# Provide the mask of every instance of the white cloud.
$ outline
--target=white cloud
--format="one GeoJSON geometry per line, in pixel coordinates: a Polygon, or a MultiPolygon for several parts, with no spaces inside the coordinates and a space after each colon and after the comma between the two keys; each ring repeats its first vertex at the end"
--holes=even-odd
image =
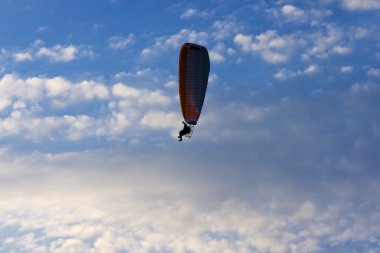
{"type": "Polygon", "coordinates": [[[289,61],[294,49],[296,43],[291,36],[282,36],[278,35],[276,31],[270,30],[254,37],[254,39],[252,35],[237,34],[234,39],[235,44],[240,46],[244,52],[256,53],[260,55],[264,61],[273,64],[283,63],[289,61]]]}
{"type": "Polygon", "coordinates": [[[143,93],[141,97],[139,98],[138,103],[138,104],[143,105],[169,105],[172,101],[172,99],[165,94],[160,90],[150,90],[152,91],[147,90],[143,90],[143,93]]]}
{"type": "Polygon", "coordinates": [[[325,31],[322,31],[309,35],[308,38],[310,46],[303,55],[302,58],[305,60],[310,60],[311,57],[322,58],[327,58],[333,55],[346,55],[352,53],[352,42],[348,36],[347,36],[342,28],[336,27],[328,24],[325,31]]]}
{"type": "Polygon", "coordinates": [[[371,34],[372,30],[365,27],[360,27],[360,26],[358,27],[354,27],[352,31],[352,33],[355,39],[362,39],[367,37],[371,34]]]}
{"type": "Polygon", "coordinates": [[[43,79],[38,78],[34,77],[25,79],[20,79],[15,75],[11,74],[7,74],[0,79],[0,96],[6,98],[11,98],[15,97],[24,100],[34,101],[40,99],[42,95],[43,83],[43,79]]]}
{"type": "Polygon", "coordinates": [[[74,60],[78,55],[78,49],[77,47],[73,45],[65,46],[60,45],[56,45],[52,47],[51,48],[43,47],[38,50],[36,54],[36,56],[41,58],[45,57],[49,59],[52,62],[68,62],[74,60]]]}
{"type": "Polygon", "coordinates": [[[301,9],[289,4],[288,5],[284,5],[281,9],[281,13],[289,20],[296,21],[303,21],[305,18],[305,12],[301,9]]]}
{"type": "Polygon", "coordinates": [[[41,26],[37,28],[37,32],[40,33],[48,31],[48,27],[44,26],[41,26]]]}
{"type": "Polygon", "coordinates": [[[117,83],[119,84],[115,84],[112,88],[112,91],[113,95],[122,99],[133,99],[137,104],[142,105],[167,105],[171,103],[171,99],[160,90],[138,89],[121,83],[117,83]]]}
{"type": "MultiPolygon", "coordinates": [[[[45,43],[41,40],[35,40],[30,47],[22,50],[16,50],[4,51],[8,54],[2,54],[7,58],[11,57],[10,59],[16,62],[34,61],[38,59],[44,58],[48,59],[50,63],[69,62],[81,58],[91,58],[94,56],[94,52],[92,50],[89,46],[81,45],[65,45],[57,44],[50,47],[43,46],[45,43]]],[[[0,56],[1,59],[1,53],[0,56]]]]}
{"type": "Polygon", "coordinates": [[[143,127],[151,128],[152,129],[173,129],[181,120],[181,118],[177,113],[171,112],[166,113],[161,111],[149,111],[148,113],[144,115],[140,122],[143,127]]]}
{"type": "MultiPolygon", "coordinates": [[[[154,108],[159,114],[172,104],[173,99],[160,89],[137,88],[120,82],[113,85],[109,85],[91,80],[72,82],[62,77],[47,78],[43,77],[32,77],[23,79],[13,74],[9,74],[0,79],[0,112],[3,116],[0,120],[0,137],[13,137],[32,141],[37,143],[45,141],[55,141],[64,140],[77,141],[91,137],[115,138],[130,130],[130,139],[142,131],[147,131],[154,127],[146,127],[152,118],[149,112],[154,108]],[[68,114],[65,112],[72,112],[72,108],[78,108],[79,105],[87,110],[76,109],[74,114],[68,114]],[[83,114],[76,114],[79,110],[83,114]],[[141,120],[145,124],[138,124],[141,120]]],[[[151,77],[151,70],[141,70],[134,73],[123,73],[124,77],[132,77],[136,80],[151,77]]]]}
{"type": "Polygon", "coordinates": [[[118,97],[125,98],[135,98],[140,96],[141,95],[141,91],[139,89],[132,87],[130,87],[124,84],[120,83],[117,84],[116,84],[112,87],[112,91],[113,95],[118,97]]]}
{"type": "Polygon", "coordinates": [[[241,30],[241,26],[236,23],[236,22],[229,20],[218,20],[214,22],[212,26],[212,38],[215,40],[219,41],[224,40],[232,36],[237,33],[241,30]]]}
{"type": "Polygon", "coordinates": [[[342,7],[350,11],[364,11],[379,10],[380,8],[380,1],[378,0],[342,0],[342,7]]]}
{"type": "Polygon", "coordinates": [[[319,70],[319,69],[318,65],[314,64],[313,64],[309,66],[304,70],[304,72],[302,73],[310,75],[317,73],[319,70]]]}
{"type": "Polygon", "coordinates": [[[290,78],[296,77],[297,76],[301,74],[299,72],[291,71],[286,69],[282,69],[272,76],[277,80],[282,81],[286,80],[290,78]]]}
{"type": "MultiPolygon", "coordinates": [[[[312,27],[323,24],[323,19],[328,16],[332,16],[332,11],[327,9],[319,8],[318,9],[312,8],[305,8],[303,9],[291,4],[287,4],[278,9],[276,8],[267,9],[265,10],[271,17],[275,19],[279,22],[285,22],[304,23],[308,22],[312,27]]],[[[285,2],[277,2],[280,4],[286,3],[285,2]]]]}
{"type": "Polygon", "coordinates": [[[352,73],[353,69],[353,66],[342,66],[341,68],[340,66],[340,71],[343,73],[352,73]]]}
{"type": "Polygon", "coordinates": [[[199,43],[204,44],[204,43],[207,39],[208,36],[206,32],[198,32],[194,30],[182,29],[179,33],[166,37],[160,37],[156,43],[156,46],[161,47],[179,48],[185,41],[195,43],[199,43]]]}
{"type": "Polygon", "coordinates": [[[58,117],[50,116],[45,117],[41,118],[35,117],[33,118],[28,111],[14,110],[9,116],[0,120],[0,137],[15,136],[19,136],[33,142],[38,142],[42,140],[53,140],[55,135],[56,131],[64,126],[62,119],[58,117]]]}
{"type": "Polygon", "coordinates": [[[141,52],[141,54],[140,54],[142,58],[147,59],[154,56],[155,54],[154,50],[149,48],[144,48],[141,52]]]}
{"type": "Polygon", "coordinates": [[[0,82],[0,91],[2,91],[1,97],[13,98],[37,102],[38,101],[42,102],[45,98],[52,99],[62,99],[66,105],[73,103],[77,103],[83,100],[106,99],[108,98],[109,94],[108,88],[104,84],[91,81],[84,81],[77,83],[73,83],[61,77],[48,78],[38,77],[32,77],[24,79],[20,78],[16,75],[12,74],[4,75],[0,82]]]}
{"type": "Polygon", "coordinates": [[[210,73],[208,81],[208,85],[213,85],[217,84],[219,80],[219,76],[215,73],[210,73]]]}
{"type": "Polygon", "coordinates": [[[225,58],[224,53],[225,55],[227,51],[224,44],[223,43],[219,43],[211,50],[210,50],[209,54],[210,60],[211,62],[220,63],[225,61],[225,58]]]}
{"type": "Polygon", "coordinates": [[[275,74],[274,75],[273,77],[277,80],[282,81],[284,81],[288,79],[293,78],[304,75],[313,75],[319,72],[319,66],[315,64],[311,64],[303,70],[300,70],[294,71],[286,69],[282,69],[275,74]]]}
{"type": "Polygon", "coordinates": [[[189,18],[193,16],[197,13],[197,10],[194,8],[190,8],[188,9],[181,15],[181,19],[185,19],[189,18]]]}
{"type": "Polygon", "coordinates": [[[114,50],[119,50],[124,49],[130,46],[135,43],[136,39],[134,35],[135,34],[129,34],[129,35],[125,37],[119,36],[113,36],[108,39],[108,47],[114,50]]]}
{"type": "Polygon", "coordinates": [[[367,75],[370,76],[380,78],[380,69],[378,68],[371,68],[367,71],[367,75]]]}
{"type": "Polygon", "coordinates": [[[191,8],[189,8],[181,14],[181,19],[188,19],[194,17],[204,17],[202,18],[209,16],[208,12],[204,11],[201,11],[195,8],[189,7],[191,8]]]}
{"type": "Polygon", "coordinates": [[[169,76],[169,77],[167,81],[166,83],[165,81],[164,87],[169,88],[174,88],[178,86],[177,76],[169,76]]]}
{"type": "Polygon", "coordinates": [[[74,141],[84,139],[85,137],[94,136],[93,132],[96,127],[94,126],[95,122],[95,120],[86,115],[80,115],[76,116],[68,115],[64,115],[63,118],[65,122],[66,127],[65,133],[64,133],[69,140],[73,140],[74,141]]]}
{"type": "Polygon", "coordinates": [[[205,45],[208,38],[208,32],[198,32],[194,30],[185,29],[181,29],[178,33],[171,35],[167,36],[163,36],[156,38],[153,46],[149,48],[145,48],[141,51],[140,56],[145,59],[149,59],[158,55],[165,51],[178,48],[187,42],[205,45]]]}
{"type": "Polygon", "coordinates": [[[224,61],[225,59],[223,55],[219,53],[214,51],[210,51],[209,56],[210,54],[210,59],[212,62],[219,63],[224,61]]]}
{"type": "Polygon", "coordinates": [[[14,60],[17,62],[31,61],[32,59],[32,55],[28,52],[18,52],[20,53],[15,53],[13,56],[14,60]]]}
{"type": "Polygon", "coordinates": [[[242,47],[243,51],[248,52],[252,51],[251,50],[251,46],[253,38],[253,36],[251,35],[246,35],[239,33],[234,38],[234,43],[242,47]]]}
{"type": "Polygon", "coordinates": [[[123,113],[119,112],[112,112],[112,116],[108,119],[106,120],[105,125],[96,130],[96,135],[99,136],[109,136],[114,137],[114,136],[118,137],[126,133],[127,129],[132,125],[135,119],[135,115],[129,114],[127,115],[123,113]]]}
{"type": "Polygon", "coordinates": [[[2,111],[11,105],[11,100],[7,98],[2,98],[4,99],[0,99],[0,112],[2,111]]]}
{"type": "Polygon", "coordinates": [[[46,86],[47,96],[52,97],[62,96],[64,94],[71,88],[72,84],[63,78],[61,77],[53,77],[55,78],[47,79],[46,82],[46,86]]]}
{"type": "Polygon", "coordinates": [[[341,55],[346,55],[351,53],[352,49],[350,47],[344,46],[335,46],[332,50],[333,53],[341,55]]]}
{"type": "Polygon", "coordinates": [[[81,82],[74,85],[71,93],[70,96],[74,101],[79,101],[82,99],[88,100],[99,99],[107,99],[109,96],[109,91],[107,87],[104,84],[93,81],[92,80],[88,81],[87,80],[81,82]]]}

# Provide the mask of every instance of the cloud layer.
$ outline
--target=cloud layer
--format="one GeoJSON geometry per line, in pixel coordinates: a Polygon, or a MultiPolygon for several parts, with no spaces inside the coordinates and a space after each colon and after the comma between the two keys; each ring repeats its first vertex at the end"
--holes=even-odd
{"type": "Polygon", "coordinates": [[[30,140],[35,142],[61,140],[79,140],[90,137],[115,138],[126,133],[127,129],[131,133],[138,132],[140,128],[162,129],[171,130],[179,120],[178,112],[173,112],[170,106],[174,99],[162,90],[158,89],[138,88],[119,82],[109,86],[103,83],[90,80],[86,80],[75,83],[60,77],[47,78],[41,77],[32,77],[24,79],[12,74],[7,74],[0,81],[0,106],[2,117],[0,121],[0,136],[30,140]],[[80,106],[88,109],[81,113],[76,109],[73,114],[72,109],[80,106]],[[104,111],[100,115],[99,110],[104,111]]]}

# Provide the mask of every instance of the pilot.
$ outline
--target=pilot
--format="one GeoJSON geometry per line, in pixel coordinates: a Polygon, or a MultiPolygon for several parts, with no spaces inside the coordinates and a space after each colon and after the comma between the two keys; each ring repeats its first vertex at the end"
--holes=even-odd
{"type": "Polygon", "coordinates": [[[182,141],[182,136],[189,134],[190,134],[191,130],[190,126],[188,126],[183,120],[182,122],[184,125],[183,129],[179,132],[179,137],[178,135],[179,141],[182,141]]]}

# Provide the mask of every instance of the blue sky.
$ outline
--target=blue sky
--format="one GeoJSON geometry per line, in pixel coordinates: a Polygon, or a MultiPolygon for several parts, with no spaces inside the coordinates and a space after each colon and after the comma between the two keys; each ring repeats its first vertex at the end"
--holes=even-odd
{"type": "Polygon", "coordinates": [[[380,173],[380,87],[380,0],[258,1],[235,1],[219,0],[197,1],[154,1],[114,0],[80,1],[5,0],[0,3],[0,215],[0,252],[274,252],[380,252],[380,173]],[[186,42],[199,43],[208,48],[211,60],[209,84],[202,114],[191,138],[179,143],[175,137],[182,126],[177,84],[178,55],[181,45],[186,42]]]}

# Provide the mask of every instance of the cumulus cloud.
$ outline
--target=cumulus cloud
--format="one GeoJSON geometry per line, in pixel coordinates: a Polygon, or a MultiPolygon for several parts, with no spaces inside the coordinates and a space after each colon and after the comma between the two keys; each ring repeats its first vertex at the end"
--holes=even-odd
{"type": "Polygon", "coordinates": [[[380,78],[380,69],[378,68],[370,68],[367,72],[367,74],[368,76],[380,78]]]}
{"type": "Polygon", "coordinates": [[[51,99],[59,98],[65,101],[66,104],[81,102],[83,100],[104,99],[108,98],[109,91],[104,84],[91,81],[84,81],[76,83],[71,82],[61,77],[48,78],[40,77],[32,77],[23,79],[14,74],[7,74],[0,79],[0,89],[2,92],[1,97],[37,102],[42,101],[46,98],[51,99]]]}
{"type": "Polygon", "coordinates": [[[292,5],[288,4],[289,5],[284,5],[281,9],[282,16],[283,14],[287,19],[297,21],[301,21],[305,19],[305,14],[303,10],[292,5]]]}
{"type": "Polygon", "coordinates": [[[112,87],[112,92],[114,96],[119,97],[123,99],[135,99],[135,103],[136,102],[140,105],[167,105],[171,103],[171,99],[160,90],[139,89],[120,83],[116,84],[112,87]]]}
{"type": "MultiPolygon", "coordinates": [[[[292,4],[286,4],[278,8],[273,8],[265,10],[270,16],[279,22],[294,23],[308,23],[312,26],[316,26],[324,23],[323,22],[324,18],[332,15],[332,11],[327,9],[315,8],[311,6],[308,8],[301,8],[296,6],[292,4]]],[[[279,2],[280,4],[283,2],[279,2]]]]}
{"type": "Polygon", "coordinates": [[[32,59],[32,55],[28,52],[18,52],[20,53],[15,53],[13,56],[13,57],[16,62],[31,61],[32,59]]]}
{"type": "Polygon", "coordinates": [[[141,120],[141,125],[148,128],[157,129],[166,129],[178,124],[181,120],[181,118],[178,113],[171,112],[167,113],[160,111],[149,111],[141,120]]]}
{"type": "Polygon", "coordinates": [[[224,61],[225,59],[225,57],[221,54],[215,51],[212,51],[208,54],[210,55],[210,59],[212,62],[219,63],[224,61]]]}
{"type": "Polygon", "coordinates": [[[70,62],[77,59],[84,58],[90,58],[94,56],[94,53],[89,46],[81,45],[65,45],[57,44],[50,47],[43,46],[45,43],[41,40],[36,40],[30,47],[22,50],[10,50],[10,52],[7,51],[7,58],[9,54],[12,60],[16,62],[34,61],[38,59],[47,59],[49,62],[54,63],[70,62]]]}
{"type": "Polygon", "coordinates": [[[294,49],[296,43],[294,39],[290,36],[280,36],[275,30],[270,30],[254,37],[251,35],[245,35],[240,33],[236,35],[234,39],[234,43],[242,48],[243,51],[248,53],[259,54],[263,60],[269,63],[274,64],[283,63],[289,61],[294,49]]]}
{"type": "Polygon", "coordinates": [[[227,53],[227,49],[226,49],[224,44],[220,43],[218,43],[214,48],[210,50],[209,55],[211,62],[220,63],[225,61],[225,56],[223,55],[227,53]]]}
{"type": "MultiPolygon", "coordinates": [[[[121,82],[111,85],[91,80],[73,82],[59,76],[51,78],[37,77],[21,78],[14,74],[7,74],[0,79],[0,112],[3,116],[0,120],[0,137],[9,137],[29,140],[36,142],[65,140],[78,141],[90,137],[113,138],[122,134],[130,127],[131,136],[144,129],[153,129],[145,126],[151,126],[151,109],[155,108],[155,113],[172,115],[168,112],[173,99],[161,89],[140,88],[134,87],[121,82]],[[78,108],[78,104],[87,110],[75,109],[73,114],[73,108],[78,108]],[[141,120],[143,124],[139,124],[141,120]]],[[[161,122],[164,127],[160,127],[161,130],[171,130],[174,126],[171,115],[168,121],[161,122]]],[[[142,71],[133,75],[134,78],[145,78],[148,72],[142,71]]],[[[125,74],[130,77],[133,74],[125,74]]]]}
{"type": "Polygon", "coordinates": [[[74,45],[64,46],[60,45],[56,45],[52,47],[51,48],[43,47],[38,50],[36,54],[37,57],[45,57],[49,59],[50,61],[55,62],[67,62],[71,61],[75,59],[78,53],[78,49],[74,45]]]}
{"type": "Polygon", "coordinates": [[[352,27],[348,28],[331,24],[325,24],[317,26],[317,29],[307,32],[294,32],[282,35],[278,34],[278,32],[273,30],[269,30],[258,35],[240,33],[236,34],[233,40],[235,45],[240,48],[242,52],[249,54],[260,56],[266,63],[275,64],[285,63],[300,57],[302,61],[312,61],[316,59],[326,59],[330,57],[334,57],[339,56],[343,57],[348,55],[355,54],[354,48],[356,43],[360,40],[369,39],[368,34],[370,30],[375,31],[372,29],[367,29],[360,27],[352,27]]]}
{"type": "Polygon", "coordinates": [[[107,87],[104,84],[96,82],[91,80],[89,81],[85,80],[74,85],[71,93],[70,96],[74,101],[79,101],[82,99],[86,100],[103,99],[107,99],[109,95],[109,91],[107,87]]]}
{"type": "Polygon", "coordinates": [[[328,25],[325,30],[322,30],[316,33],[309,35],[308,38],[310,46],[302,56],[303,60],[308,60],[312,57],[321,58],[326,58],[332,55],[346,55],[352,53],[352,42],[343,29],[332,25],[328,25]]]}
{"type": "Polygon", "coordinates": [[[229,20],[218,20],[213,23],[212,28],[212,38],[217,41],[224,40],[236,34],[241,30],[241,26],[237,23],[235,21],[229,20]]]}

